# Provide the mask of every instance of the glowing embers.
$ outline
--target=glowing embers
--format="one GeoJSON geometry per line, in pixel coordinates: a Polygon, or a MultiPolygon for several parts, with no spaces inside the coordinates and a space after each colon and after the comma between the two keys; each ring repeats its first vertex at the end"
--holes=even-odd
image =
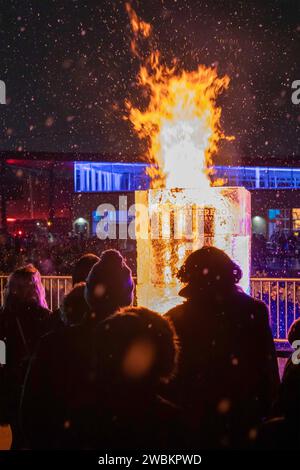
{"type": "Polygon", "coordinates": [[[139,191],[135,192],[136,204],[137,273],[138,278],[137,287],[138,304],[163,312],[180,302],[178,296],[179,284],[176,278],[176,273],[186,257],[193,251],[205,245],[215,246],[223,250],[239,264],[244,274],[240,285],[248,291],[249,285],[251,225],[250,208],[250,193],[244,188],[232,188],[216,187],[204,192],[198,189],[157,189],[146,191],[139,191]]]}

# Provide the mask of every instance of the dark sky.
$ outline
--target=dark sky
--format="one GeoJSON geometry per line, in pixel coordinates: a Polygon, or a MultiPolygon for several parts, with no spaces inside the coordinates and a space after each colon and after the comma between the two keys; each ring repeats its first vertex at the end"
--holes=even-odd
{"type": "MultiPolygon", "coordinates": [[[[37,1],[1,0],[0,44],[1,56],[0,79],[6,81],[8,102],[7,106],[1,106],[1,149],[13,150],[103,152],[116,156],[142,152],[143,148],[131,131],[129,124],[123,120],[125,98],[139,97],[140,92],[136,86],[136,76],[140,62],[130,54],[130,27],[123,1],[51,0],[37,1]]],[[[217,64],[220,75],[226,73],[232,78],[229,89],[219,101],[223,108],[222,124],[227,134],[235,134],[236,140],[220,148],[219,158],[243,157],[250,163],[258,158],[281,157],[283,162],[294,156],[300,156],[300,106],[291,103],[291,83],[300,77],[300,0],[270,0],[258,1],[146,0],[132,3],[140,17],[152,24],[155,42],[167,64],[176,55],[181,67],[191,70],[201,63],[206,65],[217,64]]]]}

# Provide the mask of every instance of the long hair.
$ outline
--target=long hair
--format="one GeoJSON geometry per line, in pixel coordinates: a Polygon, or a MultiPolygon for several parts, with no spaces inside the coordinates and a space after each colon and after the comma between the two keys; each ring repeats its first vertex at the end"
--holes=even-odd
{"type": "Polygon", "coordinates": [[[5,288],[4,301],[4,307],[13,307],[14,305],[27,304],[32,304],[44,308],[48,308],[47,302],[45,296],[45,290],[42,282],[40,272],[31,264],[17,269],[9,276],[7,284],[5,288]]]}

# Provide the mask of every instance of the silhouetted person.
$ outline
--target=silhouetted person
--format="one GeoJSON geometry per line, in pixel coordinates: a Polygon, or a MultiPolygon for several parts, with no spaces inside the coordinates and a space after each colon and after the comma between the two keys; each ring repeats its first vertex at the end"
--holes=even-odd
{"type": "Polygon", "coordinates": [[[71,326],[72,325],[77,325],[85,321],[91,314],[90,308],[85,299],[86,282],[81,282],[75,284],[71,291],[64,297],[63,302],[60,308],[60,313],[65,325],[71,326]]]}
{"type": "Polygon", "coordinates": [[[73,286],[77,284],[82,282],[86,282],[86,280],[93,266],[99,261],[99,257],[91,253],[87,253],[80,257],[78,261],[76,263],[73,270],[72,278],[73,286]]]}
{"type": "Polygon", "coordinates": [[[291,346],[293,345],[294,341],[300,341],[300,318],[298,318],[298,319],[294,321],[289,330],[288,335],[288,340],[291,346]]]}
{"type": "Polygon", "coordinates": [[[169,389],[168,396],[184,407],[196,437],[204,447],[235,447],[247,445],[247,439],[253,437],[255,433],[254,428],[261,419],[268,416],[272,403],[276,396],[279,380],[278,370],[274,345],[268,321],[268,311],[265,304],[245,294],[237,285],[242,276],[241,269],[222,251],[213,247],[204,247],[189,256],[178,273],[178,278],[187,285],[180,291],[180,295],[186,298],[185,302],[167,313],[167,317],[173,322],[181,344],[181,354],[178,375],[174,383],[169,389]]]}
{"type": "MultiPolygon", "coordinates": [[[[286,364],[280,388],[279,399],[276,407],[277,417],[269,420],[263,424],[259,430],[257,442],[258,448],[270,450],[299,450],[300,446],[300,357],[300,348],[299,344],[297,348],[288,360],[286,364]]],[[[300,340],[299,330],[293,331],[293,341],[300,340]]]]}
{"type": "Polygon", "coordinates": [[[94,387],[94,376],[91,370],[93,353],[93,341],[95,326],[122,306],[130,305],[132,301],[134,284],[130,270],[121,254],[113,249],[103,252],[99,261],[93,267],[88,277],[85,289],[85,296],[91,312],[80,325],[63,328],[45,336],[41,341],[37,352],[32,361],[25,384],[22,406],[22,422],[31,448],[62,448],[63,442],[64,430],[72,425],[71,419],[91,404],[94,387]]]}
{"type": "Polygon", "coordinates": [[[87,304],[84,296],[85,290],[84,286],[87,278],[93,266],[99,261],[99,257],[93,254],[89,253],[80,257],[78,261],[76,262],[73,270],[72,279],[73,289],[65,297],[61,306],[53,313],[52,322],[52,329],[56,329],[60,327],[78,323],[90,313],[90,310],[87,304]],[[79,289],[76,285],[80,285],[79,289]]]}
{"type": "Polygon", "coordinates": [[[173,328],[167,320],[157,313],[144,308],[129,308],[110,317],[98,326],[96,334],[96,352],[97,362],[96,373],[97,379],[96,404],[87,421],[84,414],[80,427],[86,436],[90,435],[89,447],[96,449],[163,449],[178,448],[180,443],[184,448],[183,442],[179,437],[183,431],[178,408],[160,397],[158,393],[160,383],[169,381],[175,370],[178,349],[173,328]]]}
{"type": "Polygon", "coordinates": [[[18,423],[18,415],[21,392],[28,364],[40,337],[49,331],[49,321],[50,315],[45,297],[45,291],[41,281],[40,273],[32,264],[18,269],[9,277],[4,296],[4,305],[0,312],[0,339],[5,341],[6,347],[6,365],[0,369],[0,385],[1,393],[0,404],[0,421],[9,423],[12,429],[13,437],[13,449],[22,446],[22,438],[18,423]]]}
{"type": "Polygon", "coordinates": [[[98,263],[93,266],[86,280],[85,298],[91,310],[98,320],[102,320],[114,312],[121,307],[129,306],[133,300],[133,294],[134,284],[131,270],[127,265],[121,254],[116,250],[111,249],[103,252],[98,263]]]}

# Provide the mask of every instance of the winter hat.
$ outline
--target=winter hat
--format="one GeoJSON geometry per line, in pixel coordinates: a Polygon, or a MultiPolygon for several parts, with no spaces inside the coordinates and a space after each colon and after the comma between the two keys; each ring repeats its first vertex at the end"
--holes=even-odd
{"type": "Polygon", "coordinates": [[[220,288],[224,289],[232,287],[239,282],[242,276],[242,272],[239,266],[224,252],[216,247],[205,246],[200,249],[190,254],[177,274],[178,279],[182,282],[188,284],[179,293],[180,296],[188,298],[198,293],[200,289],[211,288],[220,288]]]}
{"type": "Polygon", "coordinates": [[[119,251],[110,249],[103,252],[99,260],[92,268],[87,278],[85,293],[85,299],[93,312],[106,313],[108,314],[114,312],[117,308],[130,305],[133,299],[133,295],[134,283],[131,270],[127,265],[123,257],[119,251]]]}

